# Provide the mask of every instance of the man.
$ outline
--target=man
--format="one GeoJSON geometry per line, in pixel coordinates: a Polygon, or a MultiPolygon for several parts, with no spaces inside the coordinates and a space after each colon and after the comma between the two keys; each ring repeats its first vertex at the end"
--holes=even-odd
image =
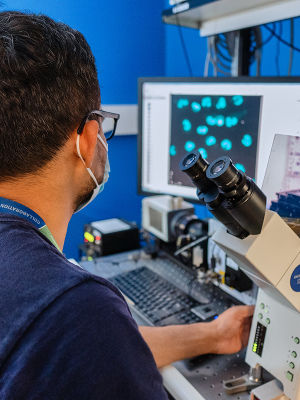
{"type": "Polygon", "coordinates": [[[204,353],[235,353],[247,344],[253,307],[238,307],[230,309],[211,323],[159,328],[141,327],[139,331],[121,294],[114,286],[105,280],[94,276],[69,263],[61,252],[70,218],[74,212],[82,208],[102,190],[109,171],[107,142],[101,126],[102,118],[109,116],[116,120],[119,116],[100,111],[100,94],[94,58],[88,45],[80,33],[61,23],[57,23],[45,16],[2,11],[0,18],[0,233],[0,399],[121,399],[136,400],[167,399],[157,367],[166,365],[174,361],[204,353]]]}

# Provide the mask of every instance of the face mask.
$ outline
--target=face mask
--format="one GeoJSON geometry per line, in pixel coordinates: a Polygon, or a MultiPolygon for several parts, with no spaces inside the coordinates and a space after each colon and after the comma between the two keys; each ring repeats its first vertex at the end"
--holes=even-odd
{"type": "MultiPolygon", "coordinates": [[[[99,134],[97,136],[100,141],[106,150],[107,154],[104,172],[103,180],[101,184],[99,185],[95,177],[90,168],[86,168],[91,177],[95,183],[96,187],[93,191],[92,196],[87,200],[79,205],[74,212],[75,213],[76,213],[81,210],[89,204],[95,199],[97,195],[103,191],[105,183],[107,182],[109,176],[110,168],[108,157],[108,147],[99,134]]],[[[84,165],[85,165],[85,163],[81,155],[80,150],[79,143],[80,135],[78,135],[77,138],[76,145],[78,154],[84,165]]]]}

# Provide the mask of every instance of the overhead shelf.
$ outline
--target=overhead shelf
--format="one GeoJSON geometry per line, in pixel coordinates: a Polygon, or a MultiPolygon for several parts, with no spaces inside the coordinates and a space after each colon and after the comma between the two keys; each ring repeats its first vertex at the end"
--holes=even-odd
{"type": "Polygon", "coordinates": [[[210,36],[216,34],[250,27],[300,16],[300,0],[190,0],[178,4],[167,10],[163,11],[162,18],[164,23],[199,29],[201,36],[210,36]]]}

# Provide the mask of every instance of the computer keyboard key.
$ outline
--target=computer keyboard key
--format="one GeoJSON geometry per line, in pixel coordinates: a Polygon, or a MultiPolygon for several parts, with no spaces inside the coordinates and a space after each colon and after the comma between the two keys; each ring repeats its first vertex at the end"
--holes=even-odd
{"type": "MultiPolygon", "coordinates": [[[[128,298],[134,302],[136,308],[150,320],[155,324],[156,324],[160,321],[167,319],[171,316],[198,305],[199,303],[148,268],[144,267],[141,267],[134,270],[121,274],[116,277],[110,279],[128,298]]],[[[176,317],[176,323],[181,324],[180,320],[176,317]]]]}

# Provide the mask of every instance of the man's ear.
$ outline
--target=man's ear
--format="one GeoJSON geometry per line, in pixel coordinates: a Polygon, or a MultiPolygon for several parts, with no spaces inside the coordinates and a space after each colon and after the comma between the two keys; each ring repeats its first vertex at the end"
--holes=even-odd
{"type": "MultiPolygon", "coordinates": [[[[90,168],[94,155],[97,142],[97,135],[99,130],[99,126],[96,120],[91,120],[86,123],[82,132],[80,135],[79,143],[79,147],[81,156],[84,161],[87,168],[90,168]]],[[[79,157],[77,150],[77,146],[76,145],[75,150],[76,155],[79,157]]]]}

